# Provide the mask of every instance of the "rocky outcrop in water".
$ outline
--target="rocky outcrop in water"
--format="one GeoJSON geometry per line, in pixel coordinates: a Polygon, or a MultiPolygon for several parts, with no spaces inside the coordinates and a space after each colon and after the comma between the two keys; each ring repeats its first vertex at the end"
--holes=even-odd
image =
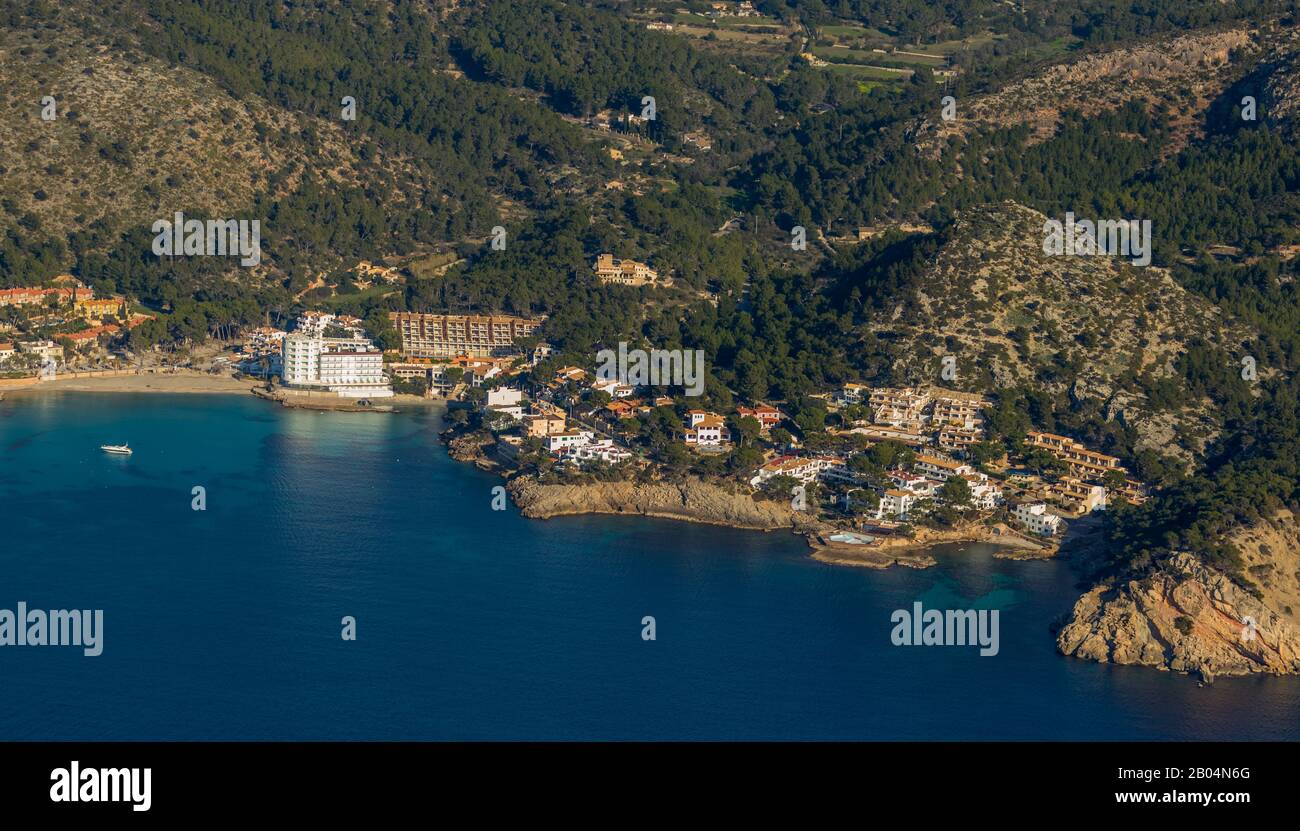
{"type": "Polygon", "coordinates": [[[1058,632],[1057,645],[1063,654],[1105,663],[1141,665],[1199,675],[1209,681],[1216,675],[1245,675],[1253,673],[1300,674],[1300,634],[1291,618],[1289,607],[1280,613],[1250,593],[1222,573],[1201,563],[1195,556],[1184,551],[1173,556],[1150,575],[1111,586],[1097,585],[1076,602],[1070,621],[1058,632]]]}
{"type": "Polygon", "coordinates": [[[457,461],[468,462],[476,462],[483,459],[486,451],[496,444],[495,436],[487,431],[476,431],[460,434],[447,433],[444,437],[447,441],[449,456],[457,461]]]}

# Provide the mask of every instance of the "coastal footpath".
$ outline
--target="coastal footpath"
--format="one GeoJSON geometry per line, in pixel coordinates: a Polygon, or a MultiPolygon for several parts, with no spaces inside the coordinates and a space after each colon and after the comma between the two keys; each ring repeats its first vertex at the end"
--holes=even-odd
{"type": "Polygon", "coordinates": [[[1295,615],[1298,584],[1296,565],[1300,558],[1300,527],[1288,511],[1267,522],[1258,523],[1233,538],[1250,573],[1258,582],[1252,592],[1187,552],[1177,553],[1144,577],[1094,587],[1076,602],[1069,622],[1058,632],[1057,647],[1065,655],[1105,663],[1145,666],[1197,675],[1208,682],[1216,676],[1241,676],[1255,673],[1300,674],[1300,632],[1295,615]],[[1260,568],[1266,556],[1273,558],[1275,567],[1268,571],[1260,568]]]}

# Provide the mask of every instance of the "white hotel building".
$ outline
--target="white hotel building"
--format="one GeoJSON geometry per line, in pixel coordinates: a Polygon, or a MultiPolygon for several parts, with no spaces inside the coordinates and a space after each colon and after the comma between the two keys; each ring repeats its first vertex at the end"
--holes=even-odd
{"type": "Polygon", "coordinates": [[[382,352],[374,347],[370,340],[362,338],[328,338],[294,333],[284,337],[283,354],[283,380],[286,386],[332,391],[341,397],[356,398],[374,398],[391,397],[393,393],[390,383],[383,370],[382,352]]]}

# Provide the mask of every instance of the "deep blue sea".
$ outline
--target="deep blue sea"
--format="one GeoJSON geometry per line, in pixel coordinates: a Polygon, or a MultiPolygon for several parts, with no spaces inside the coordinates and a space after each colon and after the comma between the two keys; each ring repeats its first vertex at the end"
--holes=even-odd
{"type": "Polygon", "coordinates": [[[104,654],[91,659],[75,648],[0,646],[0,739],[1300,739],[1300,679],[1226,679],[1206,688],[1183,676],[1069,660],[1056,654],[1049,627],[1079,593],[1068,563],[997,561],[983,545],[941,551],[936,569],[875,571],[817,564],[797,537],[634,518],[581,516],[540,522],[490,508],[498,478],[449,459],[437,439],[439,413],[329,414],[283,409],[249,397],[54,393],[0,401],[0,608],[104,609],[104,654]],[[1000,653],[982,658],[973,647],[894,647],[890,614],[919,600],[928,608],[986,608],[1000,611],[1000,653]],[[130,458],[107,456],[97,446],[124,441],[136,451],[130,458]],[[340,638],[342,617],[357,620],[356,641],[340,638]],[[191,510],[193,487],[206,488],[206,511],[191,510]],[[642,640],[642,617],[656,619],[656,641],[642,640]]]}

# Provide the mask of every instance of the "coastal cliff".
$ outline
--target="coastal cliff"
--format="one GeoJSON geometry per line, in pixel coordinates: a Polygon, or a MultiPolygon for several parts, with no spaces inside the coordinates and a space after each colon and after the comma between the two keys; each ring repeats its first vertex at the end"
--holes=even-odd
{"type": "Polygon", "coordinates": [[[510,481],[506,487],[523,515],[532,518],[545,518],[584,513],[627,514],[682,520],[756,530],[816,530],[821,524],[806,515],[794,511],[787,502],[757,499],[745,489],[691,478],[678,482],[659,481],[646,483],[625,481],[576,484],[541,484],[532,476],[521,476],[510,481]]]}
{"type": "Polygon", "coordinates": [[[1218,675],[1240,676],[1255,673],[1300,674],[1300,628],[1295,617],[1300,549],[1300,527],[1286,511],[1270,522],[1261,522],[1236,534],[1233,540],[1257,584],[1258,597],[1221,572],[1207,566],[1187,551],[1175,554],[1148,575],[1111,586],[1097,585],[1076,602],[1069,622],[1058,632],[1057,647],[1065,655],[1106,663],[1139,665],[1197,674],[1209,681],[1218,675]]]}

